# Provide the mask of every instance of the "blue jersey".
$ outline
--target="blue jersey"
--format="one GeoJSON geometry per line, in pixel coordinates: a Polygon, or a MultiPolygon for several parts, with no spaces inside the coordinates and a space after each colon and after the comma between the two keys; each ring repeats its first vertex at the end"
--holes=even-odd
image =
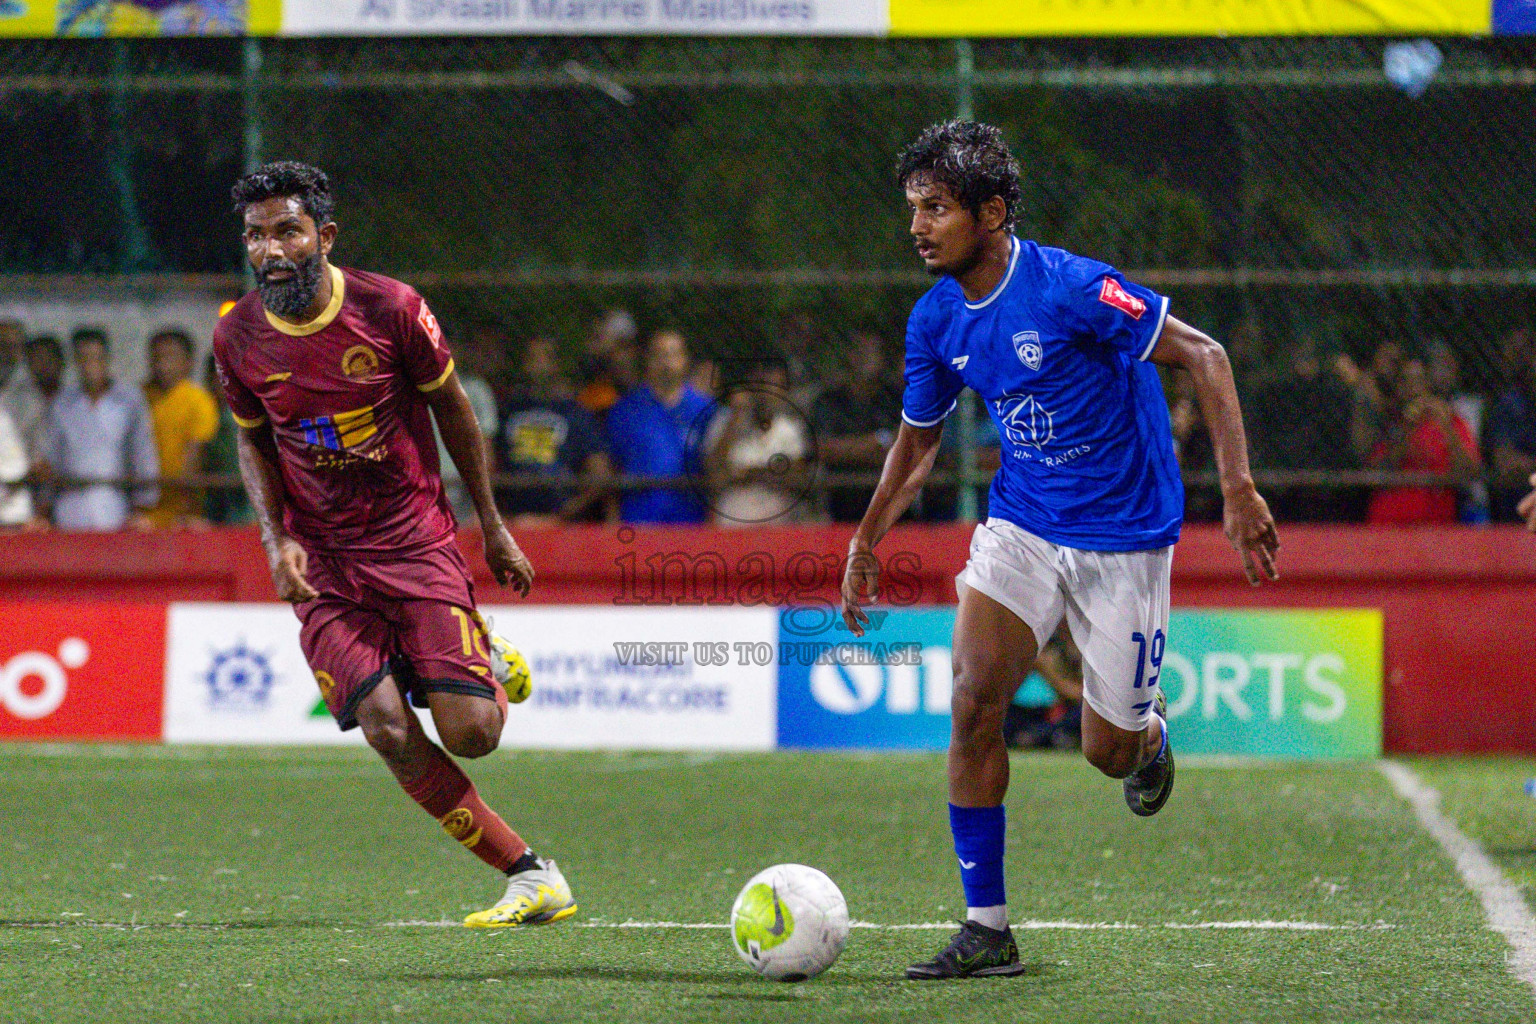
{"type": "Polygon", "coordinates": [[[1167,317],[1168,299],[1127,280],[1107,264],[1013,238],[1007,271],[995,290],[977,302],[968,302],[957,279],[948,276],[918,300],[907,329],[903,419],[918,428],[936,425],[948,417],[962,388],[969,385],[984,400],[1003,440],[1002,463],[990,490],[989,513],[1054,543],[1083,550],[1128,551],[1167,547],[1177,541],[1183,515],[1183,493],[1166,402],[1156,368],[1147,362],[1167,317]]]}

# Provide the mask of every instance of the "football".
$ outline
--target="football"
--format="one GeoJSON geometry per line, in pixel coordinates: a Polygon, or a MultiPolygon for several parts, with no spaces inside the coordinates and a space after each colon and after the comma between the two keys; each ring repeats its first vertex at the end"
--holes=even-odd
{"type": "Polygon", "coordinates": [[[769,979],[790,982],[804,981],[823,972],[835,962],[847,943],[850,927],[846,901],[836,884],[823,872],[800,864],[782,864],[768,868],[749,880],[737,898],[731,912],[731,934],[737,953],[757,973],[769,979]]]}

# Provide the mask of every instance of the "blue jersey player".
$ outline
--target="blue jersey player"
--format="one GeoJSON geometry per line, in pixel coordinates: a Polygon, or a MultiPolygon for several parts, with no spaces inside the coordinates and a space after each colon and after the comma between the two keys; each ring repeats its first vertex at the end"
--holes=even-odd
{"type": "Polygon", "coordinates": [[[1174,770],[1158,676],[1167,637],[1171,559],[1182,521],[1183,493],[1157,363],[1189,372],[1210,431],[1225,502],[1225,529],[1251,583],[1277,579],[1275,523],[1250,477],[1241,414],[1228,359],[1221,345],[1170,315],[1168,299],[1121,276],[1106,264],[1014,237],[1020,194],[1018,166],[996,128],[970,121],[931,126],[900,156],[897,173],[911,209],[911,233],[927,270],[941,280],[918,301],[908,321],[903,421],[866,514],[851,541],[842,593],[844,620],[857,636],[868,621],[860,606],[877,594],[879,566],[873,549],[921,489],[938,451],[943,422],[967,385],[981,396],[1003,439],[1001,465],[991,486],[988,520],[976,528],[965,570],[957,580],[952,734],[948,762],[950,819],[967,905],[967,920],[945,950],[906,971],[915,979],[1015,975],[1023,971],[1008,922],[1003,875],[1006,788],[1010,771],[1001,729],[1011,697],[1064,616],[1083,655],[1083,749],[1088,762],[1122,783],[1129,808],[1143,817],[1158,812],[1171,792],[1174,770]]]}

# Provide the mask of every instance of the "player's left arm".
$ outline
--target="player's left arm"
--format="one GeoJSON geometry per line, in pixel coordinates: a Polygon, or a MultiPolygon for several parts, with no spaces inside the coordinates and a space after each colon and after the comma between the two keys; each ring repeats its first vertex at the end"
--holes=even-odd
{"type": "Polygon", "coordinates": [[[1168,315],[1149,359],[1157,364],[1182,369],[1191,375],[1198,405],[1209,431],[1224,499],[1224,529],[1229,540],[1242,557],[1244,571],[1250,583],[1256,586],[1264,579],[1278,580],[1276,562],[1279,545],[1275,524],[1266,503],[1254,485],[1249,466],[1245,431],[1230,362],[1223,347],[1205,334],[1168,315]]]}
{"type": "Polygon", "coordinates": [[[522,597],[528,596],[534,577],[534,568],[509,533],[495,504],[491,486],[487,446],[470,401],[455,371],[450,370],[440,385],[425,393],[445,446],[459,472],[478,513],[484,536],[484,553],[489,568],[499,584],[514,587],[522,597]]]}

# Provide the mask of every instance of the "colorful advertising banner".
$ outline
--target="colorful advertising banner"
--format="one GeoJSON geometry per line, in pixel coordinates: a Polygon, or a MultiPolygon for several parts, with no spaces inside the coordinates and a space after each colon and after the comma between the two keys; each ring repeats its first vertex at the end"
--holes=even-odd
{"type": "Polygon", "coordinates": [[[1084,36],[1371,35],[1478,35],[1536,32],[1534,0],[0,0],[0,36],[127,36],[252,35],[718,35],[1010,37],[1084,36]]]}
{"type": "Polygon", "coordinates": [[[156,604],[30,602],[6,607],[0,617],[0,740],[21,739],[159,740],[165,659],[165,606],[156,604]]]}
{"type": "Polygon", "coordinates": [[[1303,758],[1375,758],[1381,754],[1383,618],[1380,610],[1193,611],[1173,611],[1160,679],[1169,703],[1169,720],[1180,751],[1197,754],[1242,754],[1303,758]]]}
{"type": "Polygon", "coordinates": [[[56,36],[89,38],[109,36],[135,37],[273,35],[280,31],[283,0],[0,0],[0,36],[56,36]]]}
{"type": "MultiPolygon", "coordinates": [[[[509,748],[766,750],[774,741],[776,671],[772,655],[778,617],[775,609],[568,608],[482,607],[525,654],[535,683],[531,699],[511,708],[502,743],[509,748]]],[[[272,604],[172,604],[169,615],[164,738],[170,742],[256,744],[331,744],[364,742],[360,730],[341,733],[326,708],[299,645],[299,624],[290,607],[272,604]]],[[[421,715],[429,734],[435,736],[429,714],[421,715]]]]}
{"type": "MultiPolygon", "coordinates": [[[[1234,611],[1182,610],[1172,612],[1167,644],[1155,666],[1169,701],[1170,722],[1180,753],[1252,755],[1303,758],[1373,758],[1381,753],[1382,663],[1382,616],[1378,610],[1234,611]]],[[[778,743],[782,747],[940,750],[948,744],[951,683],[950,647],[953,608],[873,611],[871,630],[859,641],[832,625],[818,638],[795,637],[787,611],[781,631],[778,743]]]]}

